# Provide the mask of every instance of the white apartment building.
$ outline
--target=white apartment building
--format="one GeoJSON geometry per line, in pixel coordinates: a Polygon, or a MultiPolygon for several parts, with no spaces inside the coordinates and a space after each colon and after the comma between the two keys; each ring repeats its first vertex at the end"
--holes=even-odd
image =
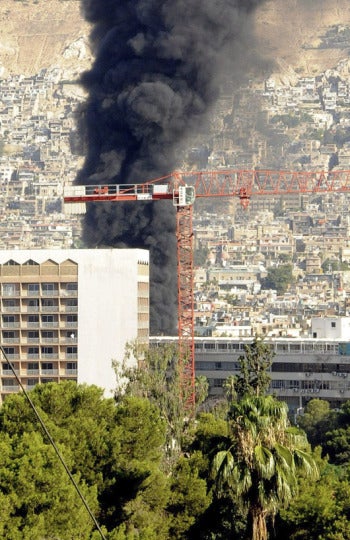
{"type": "MultiPolygon", "coordinates": [[[[270,392],[288,404],[290,411],[295,413],[304,407],[311,398],[319,398],[329,401],[333,408],[339,407],[341,403],[350,399],[350,317],[312,318],[310,337],[271,337],[264,339],[264,343],[270,346],[274,354],[273,360],[270,370],[271,381],[270,392]]],[[[209,395],[212,399],[223,395],[223,383],[230,376],[236,374],[239,370],[238,357],[244,354],[244,346],[252,342],[252,338],[206,337],[201,338],[197,337],[195,341],[195,362],[196,376],[202,375],[208,378],[209,386],[209,395]]],[[[151,337],[150,341],[155,347],[165,341],[176,340],[176,338],[167,338],[151,337]]]]}
{"type": "Polygon", "coordinates": [[[0,377],[0,397],[1,401],[8,393],[18,391],[19,387],[9,364],[13,365],[25,388],[29,389],[38,383],[71,379],[81,383],[94,384],[105,389],[105,396],[111,396],[116,387],[116,376],[111,362],[123,360],[126,343],[133,341],[147,342],[149,334],[149,254],[147,250],[133,249],[71,250],[0,250],[0,319],[1,343],[8,361],[2,357],[0,377]]]}

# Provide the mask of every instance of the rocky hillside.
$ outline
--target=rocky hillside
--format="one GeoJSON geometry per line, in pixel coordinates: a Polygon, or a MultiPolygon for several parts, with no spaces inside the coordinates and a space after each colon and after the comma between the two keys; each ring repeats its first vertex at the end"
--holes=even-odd
{"type": "Polygon", "coordinates": [[[256,27],[260,42],[268,57],[275,60],[275,70],[288,75],[291,68],[306,75],[314,75],[329,68],[336,66],[339,60],[349,56],[350,46],[350,0],[269,0],[258,11],[256,21],[256,27]]]}
{"type": "MultiPolygon", "coordinates": [[[[0,73],[22,73],[28,75],[35,73],[41,68],[57,65],[74,73],[78,73],[90,64],[91,58],[88,43],[89,28],[80,13],[80,0],[0,0],[0,73]]],[[[350,41],[345,34],[350,25],[350,0],[267,0],[258,10],[256,16],[256,28],[260,49],[265,50],[267,56],[275,60],[275,71],[279,71],[282,75],[287,75],[291,68],[301,73],[310,74],[335,66],[340,59],[348,56],[350,41]],[[338,40],[329,41],[327,37],[331,31],[339,32],[338,40]]]]}
{"type": "Polygon", "coordinates": [[[58,65],[71,72],[78,72],[89,65],[91,58],[87,38],[89,31],[89,27],[82,17],[79,8],[80,2],[76,0],[1,0],[0,5],[0,68],[3,72],[30,75],[36,73],[42,68],[58,65]]]}

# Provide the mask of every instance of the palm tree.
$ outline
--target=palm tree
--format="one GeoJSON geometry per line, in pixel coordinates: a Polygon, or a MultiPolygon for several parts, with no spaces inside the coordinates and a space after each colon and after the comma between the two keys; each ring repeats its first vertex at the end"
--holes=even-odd
{"type": "Polygon", "coordinates": [[[280,508],[287,505],[297,490],[297,472],[316,479],[318,475],[317,467],[308,450],[307,440],[304,433],[289,426],[286,404],[278,401],[271,396],[246,396],[241,401],[232,404],[228,416],[229,435],[226,441],[226,449],[219,451],[213,459],[213,473],[217,492],[219,496],[229,492],[248,509],[250,535],[252,540],[264,540],[268,539],[267,519],[275,516],[280,508]]]}

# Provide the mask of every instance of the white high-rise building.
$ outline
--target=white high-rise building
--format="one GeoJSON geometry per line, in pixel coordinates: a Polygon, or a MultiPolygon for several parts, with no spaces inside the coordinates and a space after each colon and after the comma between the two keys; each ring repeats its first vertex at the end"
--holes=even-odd
{"type": "Polygon", "coordinates": [[[106,396],[111,396],[116,386],[116,376],[111,362],[123,360],[126,344],[133,341],[148,342],[149,330],[149,251],[137,249],[78,249],[74,250],[0,250],[0,316],[1,344],[8,360],[2,357],[0,395],[2,400],[8,393],[18,391],[19,387],[10,367],[11,361],[26,390],[38,383],[71,379],[81,383],[94,384],[103,388],[106,396]]]}

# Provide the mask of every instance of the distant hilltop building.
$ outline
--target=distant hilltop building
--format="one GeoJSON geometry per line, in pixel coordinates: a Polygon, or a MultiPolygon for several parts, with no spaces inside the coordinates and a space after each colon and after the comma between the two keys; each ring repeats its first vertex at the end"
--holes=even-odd
{"type": "MultiPolygon", "coordinates": [[[[1,343],[8,359],[13,365],[25,388],[30,389],[38,383],[74,380],[80,383],[94,384],[104,389],[109,397],[116,388],[116,378],[111,361],[123,360],[126,343],[133,341],[148,342],[149,330],[149,251],[137,249],[100,249],[96,250],[78,249],[74,250],[0,250],[0,309],[1,343]]],[[[2,401],[7,394],[20,390],[6,358],[1,358],[0,395],[2,401]]]]}

